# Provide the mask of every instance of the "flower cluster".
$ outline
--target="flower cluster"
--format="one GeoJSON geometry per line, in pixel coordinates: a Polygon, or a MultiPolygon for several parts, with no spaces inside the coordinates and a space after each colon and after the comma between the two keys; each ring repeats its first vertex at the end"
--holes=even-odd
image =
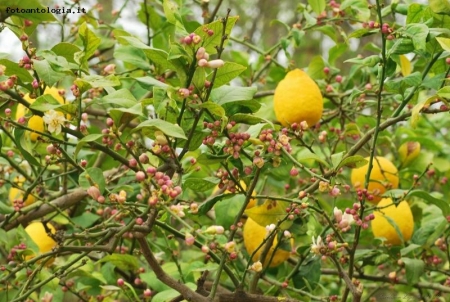
{"type": "Polygon", "coordinates": [[[224,148],[225,153],[232,155],[235,159],[239,158],[239,152],[241,149],[243,145],[250,137],[251,136],[247,133],[229,133],[229,139],[226,140],[226,145],[224,148]]]}

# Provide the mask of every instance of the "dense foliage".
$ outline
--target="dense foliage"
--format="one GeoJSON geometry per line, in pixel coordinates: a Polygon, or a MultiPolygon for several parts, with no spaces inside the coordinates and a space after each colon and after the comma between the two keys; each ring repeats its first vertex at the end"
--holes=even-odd
{"type": "MultiPolygon", "coordinates": [[[[118,25],[128,1],[103,21],[101,4],[89,8],[78,0],[66,5],[65,9],[87,9],[72,21],[66,14],[14,12],[6,8],[45,8],[36,0],[9,0],[0,2],[1,35],[9,30],[21,41],[23,56],[17,61],[12,53],[0,53],[1,154],[0,164],[0,301],[216,301],[342,301],[448,301],[450,296],[449,249],[450,223],[450,142],[449,138],[450,8],[449,0],[431,0],[426,4],[403,1],[330,0],[280,1],[280,6],[295,17],[292,23],[265,19],[264,30],[252,29],[253,36],[248,37],[250,17],[235,15],[243,7],[226,7],[221,1],[143,0],[135,14],[147,38],[140,39],[118,25]],[[304,70],[313,81],[302,80],[296,89],[308,92],[316,82],[324,99],[320,123],[276,121],[273,106],[274,91],[289,71],[298,68],[304,70]],[[60,27],[59,41],[48,47],[35,47],[36,32],[60,27]]],[[[295,97],[287,84],[276,92],[286,104],[295,97]]],[[[310,110],[320,110],[313,99],[310,110]]]]}

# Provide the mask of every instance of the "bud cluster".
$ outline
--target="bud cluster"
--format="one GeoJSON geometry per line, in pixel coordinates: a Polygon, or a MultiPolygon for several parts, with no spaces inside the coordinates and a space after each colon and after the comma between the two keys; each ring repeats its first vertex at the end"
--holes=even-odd
{"type": "Polygon", "coordinates": [[[232,155],[235,159],[239,158],[239,152],[241,149],[243,145],[250,137],[251,136],[247,133],[229,133],[229,139],[226,140],[226,145],[224,148],[225,153],[232,155]]]}

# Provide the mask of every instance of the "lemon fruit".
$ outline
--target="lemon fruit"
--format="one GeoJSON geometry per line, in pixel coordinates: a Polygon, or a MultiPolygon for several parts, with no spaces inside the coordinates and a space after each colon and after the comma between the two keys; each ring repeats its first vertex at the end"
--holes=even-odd
{"type": "Polygon", "coordinates": [[[421,146],[419,142],[417,142],[410,141],[404,143],[399,147],[398,151],[401,163],[402,163],[402,167],[408,166],[411,163],[420,155],[421,146]]]}
{"type": "Polygon", "coordinates": [[[319,88],[315,82],[303,71],[298,68],[287,73],[284,79],[280,81],[275,90],[274,97],[274,109],[277,120],[285,127],[295,123],[300,123],[305,120],[310,127],[311,127],[318,123],[322,117],[323,109],[323,98],[319,88]]]}
{"type": "MultiPolygon", "coordinates": [[[[42,222],[31,222],[25,229],[26,232],[38,247],[41,254],[51,251],[56,245],[56,243],[47,233],[42,222]]],[[[47,226],[53,235],[56,233],[56,230],[51,224],[47,223],[47,226]]],[[[26,260],[34,258],[34,254],[33,256],[26,256],[26,260]]],[[[50,260],[50,261],[45,264],[49,265],[54,261],[50,260]]]]}
{"type": "MultiPolygon", "coordinates": [[[[27,206],[31,205],[32,204],[36,201],[35,197],[31,194],[28,195],[26,200],[23,200],[24,194],[24,193],[25,192],[20,189],[15,187],[11,187],[11,188],[9,191],[9,200],[12,205],[15,200],[22,200],[24,201],[24,205],[27,206]]],[[[22,187],[22,183],[18,183],[18,187],[22,187]]]]}
{"type": "MultiPolygon", "coordinates": [[[[41,116],[33,115],[28,122],[28,128],[40,132],[44,132],[45,130],[44,122],[41,116]]],[[[64,100],[58,91],[57,87],[47,87],[44,91],[44,95],[50,95],[56,99],[60,104],[64,104],[64,100]]],[[[29,110],[23,105],[19,104],[16,111],[16,121],[23,117],[27,114],[29,110]]],[[[36,142],[40,136],[39,134],[33,132],[29,133],[27,131],[26,135],[27,134],[32,142],[36,142]]],[[[26,94],[24,97],[25,100],[31,104],[37,99],[30,98],[29,94],[26,94]]],[[[63,115],[63,113],[60,114],[63,115]]]]}
{"type": "MultiPolygon", "coordinates": [[[[248,218],[244,226],[243,230],[243,234],[244,244],[247,251],[249,255],[252,255],[255,250],[259,247],[259,249],[254,255],[252,259],[254,261],[258,261],[263,250],[264,246],[260,247],[266,237],[267,231],[265,227],[260,225],[250,218],[248,218]]],[[[279,265],[288,260],[290,256],[290,252],[282,249],[279,247],[275,252],[275,248],[278,241],[276,236],[263,264],[265,268],[273,255],[272,261],[270,262],[269,267],[275,267],[279,265]]]]}
{"type": "Polygon", "coordinates": [[[391,198],[383,198],[378,204],[379,209],[374,212],[375,219],[373,220],[371,224],[374,237],[379,237],[386,238],[386,243],[394,245],[398,245],[402,244],[402,241],[394,226],[391,223],[386,217],[389,217],[395,224],[402,235],[404,242],[408,241],[412,235],[414,227],[414,219],[409,205],[406,201],[402,201],[395,207],[391,198]]]}
{"type": "MultiPolygon", "coordinates": [[[[370,202],[377,203],[381,200],[380,196],[386,192],[388,188],[390,189],[394,189],[398,188],[399,183],[398,170],[391,161],[384,157],[375,157],[373,160],[373,167],[371,172],[370,179],[368,187],[368,192],[374,195],[374,199],[370,202]]],[[[363,189],[368,169],[368,163],[361,167],[353,169],[351,173],[351,182],[355,188],[363,189]]],[[[369,162],[369,157],[364,158],[369,162]]]]}

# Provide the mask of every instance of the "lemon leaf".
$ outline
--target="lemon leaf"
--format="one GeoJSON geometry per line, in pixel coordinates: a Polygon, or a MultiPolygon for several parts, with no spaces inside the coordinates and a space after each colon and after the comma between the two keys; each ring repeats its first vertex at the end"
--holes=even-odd
{"type": "Polygon", "coordinates": [[[326,161],[316,154],[306,149],[303,149],[302,151],[297,154],[296,158],[298,161],[303,163],[305,161],[312,160],[317,161],[325,165],[325,166],[329,166],[329,165],[326,161]]]}
{"type": "MultiPolygon", "coordinates": [[[[272,224],[277,224],[279,220],[283,220],[286,216],[286,209],[289,205],[289,202],[272,200],[266,200],[262,205],[253,207],[244,212],[257,223],[262,226],[266,226],[272,224]]],[[[288,229],[292,225],[292,221],[286,220],[279,226],[283,229],[288,229]]]]}
{"type": "Polygon", "coordinates": [[[368,162],[366,159],[361,156],[357,155],[356,156],[352,156],[348,157],[341,161],[337,167],[336,166],[336,170],[340,169],[342,167],[346,166],[352,168],[357,168],[365,166],[368,162]]]}
{"type": "Polygon", "coordinates": [[[409,193],[408,196],[413,196],[418,197],[427,201],[432,204],[433,204],[439,208],[442,212],[444,216],[445,217],[449,215],[450,213],[450,205],[445,201],[444,200],[433,197],[432,195],[425,191],[419,190],[414,190],[409,193]]]}
{"type": "Polygon", "coordinates": [[[137,258],[133,256],[125,254],[112,254],[102,258],[99,262],[100,263],[111,263],[118,268],[125,271],[135,271],[139,268],[139,264],[137,258]]]}
{"type": "Polygon", "coordinates": [[[406,279],[409,285],[416,284],[419,280],[424,271],[425,265],[425,264],[422,260],[416,259],[406,258],[404,257],[400,259],[405,263],[406,275],[406,279]]]}

